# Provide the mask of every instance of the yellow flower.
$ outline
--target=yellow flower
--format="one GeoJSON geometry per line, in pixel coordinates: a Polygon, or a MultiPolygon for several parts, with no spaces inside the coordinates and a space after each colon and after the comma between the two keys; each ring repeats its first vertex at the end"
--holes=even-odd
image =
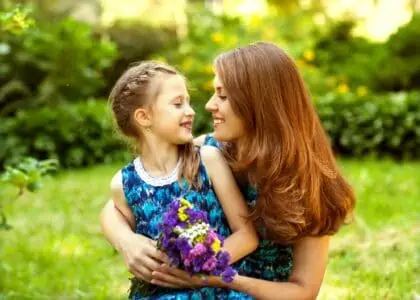
{"type": "Polygon", "coordinates": [[[193,205],[188,201],[184,198],[180,198],[181,206],[178,210],[178,217],[181,221],[185,222],[189,217],[185,212],[185,210],[189,208],[193,208],[193,205]]]}
{"type": "Polygon", "coordinates": [[[224,37],[223,33],[219,32],[216,32],[211,35],[211,37],[212,41],[216,43],[222,43],[224,39],[224,37]]]}
{"type": "Polygon", "coordinates": [[[203,235],[199,235],[195,237],[195,242],[200,243],[204,243],[205,241],[205,236],[203,235]]]}
{"type": "Polygon", "coordinates": [[[187,214],[186,215],[185,210],[188,208],[183,206],[184,207],[179,208],[178,211],[178,216],[179,220],[182,220],[180,221],[185,222],[189,218],[187,214]]]}
{"type": "Polygon", "coordinates": [[[184,198],[181,198],[180,201],[182,205],[183,206],[189,208],[193,208],[193,206],[189,201],[184,198]]]}
{"type": "Polygon", "coordinates": [[[346,83],[342,83],[337,87],[337,91],[342,94],[347,93],[349,92],[349,88],[347,84],[346,83]]]}
{"type": "Polygon", "coordinates": [[[211,64],[207,64],[204,69],[205,73],[208,74],[213,74],[213,66],[211,64]]]}
{"type": "Polygon", "coordinates": [[[221,245],[220,240],[216,239],[212,244],[211,246],[212,250],[216,253],[220,251],[221,247],[221,245]]]}
{"type": "Polygon", "coordinates": [[[303,55],[306,61],[310,62],[314,60],[315,56],[315,53],[311,50],[306,50],[303,55]]]}
{"type": "Polygon", "coordinates": [[[366,86],[359,86],[357,89],[357,95],[360,96],[365,96],[367,94],[368,90],[366,86]]]}

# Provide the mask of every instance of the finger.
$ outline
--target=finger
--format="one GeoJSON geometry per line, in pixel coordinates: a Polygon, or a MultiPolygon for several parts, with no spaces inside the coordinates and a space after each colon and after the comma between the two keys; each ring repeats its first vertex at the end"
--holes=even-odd
{"type": "Polygon", "coordinates": [[[139,259],[137,265],[146,267],[151,272],[158,269],[160,267],[161,263],[162,262],[158,261],[151,257],[147,256],[145,258],[144,256],[141,260],[139,259]]]}
{"type": "Polygon", "coordinates": [[[160,261],[161,263],[165,263],[169,264],[170,262],[169,257],[163,252],[156,248],[152,248],[154,249],[150,249],[147,254],[156,260],[160,261]]]}
{"type": "Polygon", "coordinates": [[[141,266],[131,270],[130,271],[135,277],[145,281],[149,282],[153,279],[152,275],[152,271],[151,271],[145,267],[141,266]]]}
{"type": "MultiPolygon", "coordinates": [[[[151,279],[149,280],[147,280],[145,276],[141,273],[143,272],[139,272],[138,270],[132,269],[134,270],[130,270],[130,274],[131,273],[138,279],[144,281],[150,282],[151,279]]],[[[151,278],[153,277],[149,277],[151,278]]]]}
{"type": "Polygon", "coordinates": [[[163,273],[158,271],[154,271],[153,273],[152,271],[152,282],[154,279],[181,287],[186,287],[184,286],[192,285],[187,281],[185,281],[169,274],[163,273]]]}
{"type": "Polygon", "coordinates": [[[158,269],[160,272],[173,275],[175,277],[180,278],[184,280],[189,280],[191,277],[189,273],[177,268],[170,267],[166,264],[162,264],[158,269]]]}
{"type": "Polygon", "coordinates": [[[151,282],[152,284],[164,287],[178,289],[182,288],[182,287],[162,281],[155,279],[154,278],[151,282]]]}

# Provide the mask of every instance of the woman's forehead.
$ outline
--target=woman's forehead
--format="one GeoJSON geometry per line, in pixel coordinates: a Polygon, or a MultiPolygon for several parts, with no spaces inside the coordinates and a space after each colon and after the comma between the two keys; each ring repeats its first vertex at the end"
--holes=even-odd
{"type": "Polygon", "coordinates": [[[223,87],[223,85],[221,81],[220,80],[219,76],[216,74],[213,81],[214,87],[217,89],[218,88],[222,89],[223,87]]]}

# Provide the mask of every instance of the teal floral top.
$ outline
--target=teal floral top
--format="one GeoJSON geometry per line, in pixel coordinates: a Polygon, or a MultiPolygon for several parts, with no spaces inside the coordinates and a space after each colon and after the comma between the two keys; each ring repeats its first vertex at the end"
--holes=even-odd
{"type": "MultiPolygon", "coordinates": [[[[284,245],[276,244],[268,240],[260,238],[260,242],[258,248],[251,254],[242,260],[240,268],[241,268],[240,273],[245,275],[251,277],[273,281],[287,281],[291,273],[293,264],[292,251],[292,245],[284,245]]],[[[242,189],[242,192],[246,200],[249,207],[253,207],[258,199],[257,191],[249,185],[242,189]]],[[[207,135],[203,145],[213,146],[221,149],[222,145],[211,135],[207,135]]]]}

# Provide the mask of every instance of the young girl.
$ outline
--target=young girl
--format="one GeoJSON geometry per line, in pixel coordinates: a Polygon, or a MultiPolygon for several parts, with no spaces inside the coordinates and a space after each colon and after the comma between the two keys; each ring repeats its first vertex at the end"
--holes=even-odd
{"type": "MultiPolygon", "coordinates": [[[[162,216],[170,202],[179,197],[184,197],[197,208],[208,212],[210,225],[226,238],[230,233],[225,216],[233,233],[226,239],[224,249],[230,253],[234,262],[255,250],[258,244],[258,237],[251,223],[244,218],[248,213],[246,204],[222,155],[216,150],[209,147],[202,147],[200,151],[196,150],[193,145],[192,127],[194,116],[184,78],[173,67],[155,62],[144,62],[127,70],[116,83],[110,95],[111,106],[116,123],[123,134],[133,139],[138,149],[138,157],[118,172],[111,181],[111,194],[116,207],[123,215],[135,232],[144,238],[145,244],[150,246],[138,250],[145,254],[145,267],[134,272],[137,277],[150,282],[151,278],[147,268],[152,269],[167,259],[164,254],[152,249],[159,234],[158,226],[162,216]]],[[[195,290],[168,290],[160,287],[153,299],[216,299],[231,298],[246,299],[247,295],[221,288],[203,288],[195,290]]],[[[140,299],[141,295],[134,295],[134,299],[140,299]]]]}

